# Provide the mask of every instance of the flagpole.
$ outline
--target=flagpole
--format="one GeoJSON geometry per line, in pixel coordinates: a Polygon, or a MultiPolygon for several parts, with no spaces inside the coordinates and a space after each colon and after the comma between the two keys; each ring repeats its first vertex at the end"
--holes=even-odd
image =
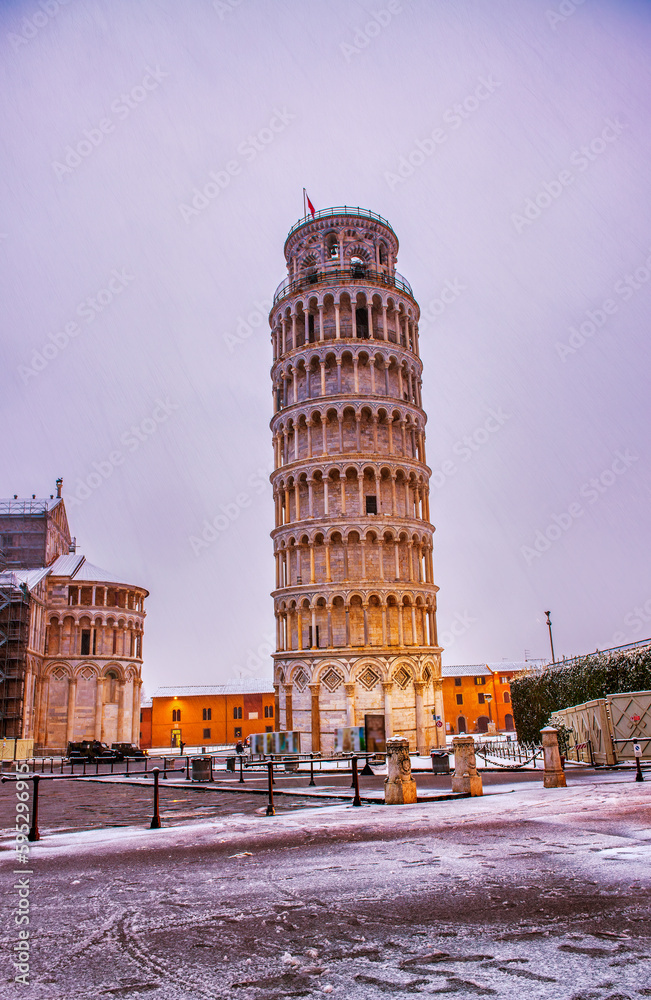
{"type": "Polygon", "coordinates": [[[304,218],[307,218],[306,197],[306,190],[303,186],[303,190],[304,210],[304,218]]]}

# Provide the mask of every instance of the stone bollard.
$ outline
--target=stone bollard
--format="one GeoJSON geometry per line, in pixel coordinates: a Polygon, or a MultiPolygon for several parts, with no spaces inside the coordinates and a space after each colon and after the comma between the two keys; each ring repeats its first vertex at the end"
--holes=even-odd
{"type": "Polygon", "coordinates": [[[406,804],[417,803],[417,785],[411,774],[411,763],[409,755],[409,740],[400,737],[386,739],[387,768],[388,772],[384,787],[386,804],[406,804]]]}
{"type": "Polygon", "coordinates": [[[542,729],[541,732],[543,745],[544,765],[544,773],[543,784],[545,788],[566,787],[566,781],[565,774],[562,768],[558,743],[558,733],[556,728],[550,726],[542,729]]]}
{"type": "Polygon", "coordinates": [[[452,792],[463,793],[473,796],[483,796],[483,785],[481,776],[477,772],[474,741],[472,736],[453,737],[453,746],[455,757],[454,775],[452,779],[452,792]]]}

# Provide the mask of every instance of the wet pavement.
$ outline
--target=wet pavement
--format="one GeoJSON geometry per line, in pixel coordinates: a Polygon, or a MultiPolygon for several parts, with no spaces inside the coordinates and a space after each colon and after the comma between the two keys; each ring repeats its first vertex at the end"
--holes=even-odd
{"type": "MultiPolygon", "coordinates": [[[[29,851],[32,952],[29,988],[11,993],[10,968],[4,968],[6,996],[24,995],[45,1000],[95,1000],[99,997],[148,997],[152,1000],[184,1000],[235,996],[244,1000],[279,1000],[289,996],[358,998],[430,996],[546,1000],[623,1000],[651,996],[651,922],[648,891],[651,880],[651,782],[636,784],[631,773],[569,774],[567,789],[542,790],[540,776],[487,782],[485,797],[399,807],[308,804],[267,817],[258,814],[265,801],[254,795],[165,788],[160,799],[176,805],[179,824],[150,832],[139,818],[134,826],[75,833],[51,833],[29,851]],[[206,819],[195,808],[223,809],[206,819]]],[[[124,810],[145,808],[152,790],[113,785],[124,810]]],[[[2,853],[4,913],[11,913],[14,854],[2,853]]],[[[88,795],[86,808],[108,808],[93,797],[110,789],[76,783],[68,795],[88,795]]],[[[1,936],[7,955],[17,934],[6,917],[1,936]]],[[[60,799],[61,823],[82,806],[60,799]]],[[[130,822],[125,810],[118,822],[130,822]]]]}

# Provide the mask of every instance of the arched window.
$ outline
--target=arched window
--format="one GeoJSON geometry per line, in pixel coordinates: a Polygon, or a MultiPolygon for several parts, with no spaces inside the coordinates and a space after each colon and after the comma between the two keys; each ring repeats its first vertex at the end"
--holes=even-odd
{"type": "Polygon", "coordinates": [[[464,716],[459,716],[457,720],[457,726],[459,734],[467,732],[466,720],[464,716]]]}
{"type": "Polygon", "coordinates": [[[106,676],[108,682],[106,686],[106,701],[113,704],[118,702],[118,674],[114,671],[109,671],[106,676]]]}

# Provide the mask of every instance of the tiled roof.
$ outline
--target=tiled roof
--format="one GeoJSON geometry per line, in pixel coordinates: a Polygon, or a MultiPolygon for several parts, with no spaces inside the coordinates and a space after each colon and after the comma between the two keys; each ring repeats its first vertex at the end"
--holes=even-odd
{"type": "Polygon", "coordinates": [[[485,663],[479,664],[453,665],[442,664],[442,676],[475,676],[490,675],[491,671],[485,663]]]}
{"type": "Polygon", "coordinates": [[[543,659],[533,659],[525,661],[505,661],[477,664],[456,665],[442,664],[442,676],[487,676],[491,674],[508,673],[516,673],[530,669],[536,669],[549,662],[543,659]]]}
{"type": "Polygon", "coordinates": [[[250,678],[239,680],[230,681],[223,684],[199,686],[177,686],[161,687],[154,691],[152,698],[162,698],[227,695],[250,694],[274,694],[273,682],[259,678],[250,678]]]}

